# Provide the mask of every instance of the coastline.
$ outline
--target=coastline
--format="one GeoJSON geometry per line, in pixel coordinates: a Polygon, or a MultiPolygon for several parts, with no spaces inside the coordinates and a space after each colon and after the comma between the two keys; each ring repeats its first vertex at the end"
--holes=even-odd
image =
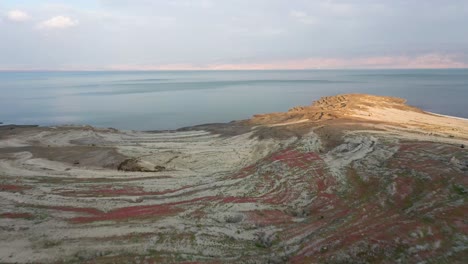
{"type": "MultiPolygon", "coordinates": [[[[210,123],[200,124],[189,126],[184,126],[179,128],[171,129],[148,130],[128,129],[111,128],[111,127],[92,126],[87,124],[79,124],[45,125],[45,126],[34,124],[25,124],[19,125],[12,123],[4,123],[0,122],[0,128],[6,129],[4,128],[39,127],[45,128],[47,127],[51,128],[55,127],[59,128],[74,127],[90,127],[100,129],[115,129],[121,131],[127,131],[146,132],[155,133],[174,132],[188,130],[193,130],[207,128],[225,127],[231,124],[235,123],[248,121],[248,119],[244,120],[233,120],[228,122],[222,123],[210,123]]],[[[421,110],[425,113],[435,116],[453,119],[464,121],[468,122],[468,118],[459,117],[455,116],[440,114],[432,112],[421,110]]],[[[305,119],[282,123],[268,125],[271,127],[289,125],[301,123],[309,121],[308,119],[305,119]]]]}
{"type": "Polygon", "coordinates": [[[423,111],[426,113],[431,114],[437,116],[450,118],[455,119],[466,121],[468,122],[468,118],[458,117],[456,116],[446,115],[434,113],[435,112],[423,111]]]}

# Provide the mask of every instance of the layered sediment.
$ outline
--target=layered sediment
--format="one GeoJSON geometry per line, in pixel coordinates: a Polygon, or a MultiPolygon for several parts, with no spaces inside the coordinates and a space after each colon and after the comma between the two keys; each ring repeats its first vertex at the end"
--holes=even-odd
{"type": "Polygon", "coordinates": [[[150,263],[309,263],[434,262],[461,263],[467,258],[468,242],[467,204],[468,178],[468,121],[431,114],[405,104],[404,99],[356,94],[323,97],[310,106],[296,107],[287,112],[256,115],[250,119],[226,124],[213,124],[162,132],[122,131],[89,127],[0,127],[0,262],[85,262],[100,263],[123,262],[150,263]]]}

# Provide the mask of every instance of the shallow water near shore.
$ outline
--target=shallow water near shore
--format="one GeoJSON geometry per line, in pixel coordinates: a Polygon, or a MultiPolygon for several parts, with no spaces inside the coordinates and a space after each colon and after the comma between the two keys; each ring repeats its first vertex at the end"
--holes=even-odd
{"type": "Polygon", "coordinates": [[[318,70],[296,71],[168,71],[146,72],[0,72],[0,122],[7,124],[35,124],[44,125],[87,124],[99,127],[112,127],[120,129],[152,130],[171,129],[205,123],[224,122],[248,118],[254,114],[285,111],[294,106],[307,105],[321,97],[343,93],[365,93],[406,98],[409,104],[434,113],[468,118],[468,68],[458,70],[318,70]]]}

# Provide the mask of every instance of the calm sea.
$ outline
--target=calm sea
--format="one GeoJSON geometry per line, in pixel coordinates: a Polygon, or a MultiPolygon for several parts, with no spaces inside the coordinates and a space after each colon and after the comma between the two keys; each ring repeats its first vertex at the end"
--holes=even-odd
{"type": "Polygon", "coordinates": [[[461,70],[318,70],[296,71],[168,71],[146,72],[0,72],[0,122],[7,124],[30,124],[49,125],[72,124],[87,124],[100,127],[112,127],[122,129],[148,130],[171,129],[204,123],[225,122],[248,118],[254,114],[283,111],[298,105],[307,105],[322,96],[333,95],[341,93],[364,93],[402,97],[408,99],[408,103],[431,112],[468,118],[468,69],[461,70]]]}

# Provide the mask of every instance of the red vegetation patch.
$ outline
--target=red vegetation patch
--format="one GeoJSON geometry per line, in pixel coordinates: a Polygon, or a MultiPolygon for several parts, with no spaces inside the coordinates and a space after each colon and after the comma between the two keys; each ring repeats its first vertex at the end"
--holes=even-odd
{"type": "Polygon", "coordinates": [[[235,174],[229,177],[229,178],[234,179],[239,179],[244,178],[252,174],[256,171],[256,167],[255,165],[252,165],[245,167],[235,174]]]}
{"type": "Polygon", "coordinates": [[[439,220],[448,221],[446,222],[452,223],[452,227],[456,228],[458,231],[464,234],[468,234],[468,222],[466,221],[466,217],[468,210],[468,204],[467,206],[466,204],[458,207],[449,207],[445,208],[438,213],[437,218],[439,220]]]}
{"type": "Polygon", "coordinates": [[[278,190],[273,190],[266,194],[261,197],[262,198],[262,202],[270,204],[278,204],[276,205],[284,204],[290,201],[292,201],[296,199],[300,196],[300,192],[298,192],[289,186],[285,184],[284,184],[280,186],[278,190]]]}
{"type": "Polygon", "coordinates": [[[94,208],[85,208],[63,207],[49,207],[47,208],[65,211],[81,212],[90,214],[91,216],[76,217],[69,219],[70,222],[75,223],[87,223],[99,221],[117,221],[142,218],[159,217],[173,215],[184,210],[175,206],[179,205],[188,204],[197,202],[218,200],[218,198],[214,196],[207,197],[195,198],[195,199],[165,204],[138,206],[125,207],[112,210],[107,212],[103,212],[94,208]]]}
{"type": "Polygon", "coordinates": [[[222,199],[221,202],[226,203],[253,203],[257,202],[257,199],[252,197],[226,197],[222,199]]]}
{"type": "Polygon", "coordinates": [[[104,197],[127,196],[139,196],[158,195],[162,195],[166,194],[173,193],[186,189],[193,187],[191,186],[185,186],[177,189],[171,190],[167,190],[155,192],[151,192],[145,191],[143,187],[137,186],[123,186],[107,185],[102,186],[96,186],[91,189],[87,190],[74,191],[74,190],[65,191],[57,193],[59,195],[73,197],[104,197]]]}
{"type": "MultiPolygon", "coordinates": [[[[322,177],[324,178],[314,177],[316,178],[315,183],[316,181],[317,190],[318,194],[323,196],[323,195],[327,196],[329,194],[325,192],[331,187],[333,187],[337,185],[336,179],[332,177],[322,177]]],[[[334,198],[334,195],[333,196],[334,198]]]]}
{"type": "Polygon", "coordinates": [[[32,219],[33,217],[33,215],[29,213],[14,213],[10,212],[8,213],[4,213],[0,214],[0,218],[5,218],[16,219],[20,218],[25,219],[32,219]]]}
{"type": "Polygon", "coordinates": [[[401,177],[401,176],[396,179],[395,180],[395,186],[396,190],[395,191],[395,195],[401,200],[405,199],[408,196],[413,192],[414,178],[405,177],[401,177]]]}
{"type": "Polygon", "coordinates": [[[107,212],[96,214],[94,216],[82,217],[77,217],[70,219],[71,222],[76,223],[88,223],[98,221],[110,221],[123,220],[135,218],[142,218],[163,216],[172,215],[182,210],[173,207],[169,205],[150,205],[148,206],[142,206],[126,207],[117,209],[107,212]]]}
{"type": "Polygon", "coordinates": [[[198,209],[196,210],[191,213],[190,212],[190,217],[194,219],[200,220],[205,218],[206,217],[206,213],[202,210],[200,209],[198,209]]]}
{"type": "Polygon", "coordinates": [[[400,148],[399,151],[404,152],[409,151],[413,151],[421,149],[429,149],[435,144],[431,142],[405,142],[400,144],[400,148]]]}
{"type": "Polygon", "coordinates": [[[358,253],[353,260],[367,258],[370,263],[379,262],[387,254],[406,254],[414,259],[425,260],[438,256],[451,245],[450,235],[440,227],[449,226],[457,232],[466,234],[468,229],[464,220],[466,213],[466,206],[447,206],[447,200],[456,198],[451,182],[460,182],[465,178],[451,169],[448,162],[454,154],[448,147],[431,143],[405,143],[400,150],[386,165],[396,172],[391,192],[393,196],[388,196],[388,192],[382,188],[382,177],[369,171],[362,177],[355,170],[350,170],[347,175],[352,192],[344,200],[340,197],[324,196],[323,190],[334,183],[326,184],[327,178],[316,180],[318,193],[310,208],[310,216],[319,215],[318,220],[297,227],[287,231],[286,238],[311,234],[320,239],[311,240],[289,262],[294,263],[326,262],[334,257],[335,253],[355,247],[358,253]],[[428,245],[426,249],[421,247],[418,251],[410,252],[418,245],[428,245]],[[334,223],[330,229],[322,228],[329,226],[334,223]],[[397,242],[394,237],[400,238],[397,242]]]}
{"type": "Polygon", "coordinates": [[[39,206],[47,209],[51,209],[61,211],[74,212],[81,213],[92,214],[97,215],[102,213],[103,212],[99,210],[94,208],[83,208],[79,207],[61,206],[39,206]]]}
{"type": "Polygon", "coordinates": [[[79,194],[87,194],[93,196],[98,195],[107,196],[111,196],[132,195],[138,195],[143,194],[145,193],[143,189],[143,187],[129,186],[121,186],[105,185],[107,186],[100,187],[96,187],[92,190],[88,192],[84,191],[83,192],[79,192],[79,194]]]}
{"type": "MultiPolygon", "coordinates": [[[[296,227],[287,230],[282,237],[284,240],[295,239],[298,237],[307,236],[312,233],[317,232],[323,228],[328,226],[332,223],[341,219],[350,214],[353,211],[345,207],[339,207],[335,208],[328,208],[319,212],[317,211],[312,211],[308,217],[313,221],[309,221],[297,224],[296,227]]],[[[320,242],[315,242],[309,245],[312,246],[320,242]]],[[[340,233],[343,237],[346,234],[340,233]]]]}
{"type": "Polygon", "coordinates": [[[399,150],[389,164],[389,168],[410,169],[430,176],[434,179],[438,174],[445,174],[448,172],[453,173],[448,165],[448,161],[454,156],[458,154],[464,155],[458,151],[461,149],[448,145],[443,145],[435,143],[425,142],[406,142],[401,144],[399,150]]]}
{"type": "Polygon", "coordinates": [[[30,189],[32,188],[28,186],[26,186],[13,185],[7,184],[0,184],[0,191],[13,192],[19,192],[30,189]]]}
{"type": "Polygon", "coordinates": [[[316,182],[317,186],[317,190],[320,192],[322,192],[326,190],[326,184],[324,179],[317,179],[316,182]]]}
{"type": "Polygon", "coordinates": [[[320,156],[316,153],[312,152],[304,153],[294,150],[290,149],[286,149],[275,154],[271,157],[271,160],[276,161],[281,161],[287,164],[288,166],[293,167],[298,167],[304,169],[308,168],[312,162],[316,161],[320,161],[322,160],[320,156]]]}

